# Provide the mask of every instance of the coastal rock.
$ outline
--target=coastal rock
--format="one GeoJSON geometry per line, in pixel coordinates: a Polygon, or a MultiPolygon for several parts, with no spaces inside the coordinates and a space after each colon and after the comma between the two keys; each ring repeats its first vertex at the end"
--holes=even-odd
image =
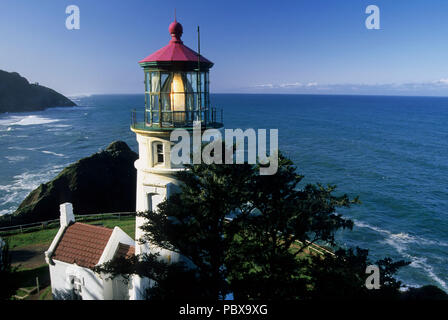
{"type": "Polygon", "coordinates": [[[135,212],[136,176],[136,170],[133,163],[139,156],[129,148],[127,144],[121,141],[117,141],[112,143],[104,150],[82,159],[64,169],[51,181],[41,185],[30,193],[11,216],[2,217],[0,225],[10,224],[14,225],[49,220],[59,218],[59,204],[66,202],[72,202],[76,214],[89,214],[119,212],[135,212]]]}
{"type": "Polygon", "coordinates": [[[411,288],[403,293],[402,294],[402,299],[407,301],[438,300],[443,300],[448,301],[448,294],[444,291],[436,286],[432,285],[426,285],[421,287],[415,288],[411,288]]]}
{"type": "Polygon", "coordinates": [[[0,113],[7,112],[26,112],[42,110],[49,107],[55,107],[76,106],[75,103],[61,94],[49,88],[35,84],[30,84],[27,79],[14,72],[7,72],[0,69],[0,113]]]}

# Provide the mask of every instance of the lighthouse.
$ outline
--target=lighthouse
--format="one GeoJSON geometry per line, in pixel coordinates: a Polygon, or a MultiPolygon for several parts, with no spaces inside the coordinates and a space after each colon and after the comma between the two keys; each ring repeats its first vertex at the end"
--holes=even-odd
{"type": "MultiPolygon", "coordinates": [[[[171,132],[176,129],[183,129],[190,132],[200,123],[202,130],[222,127],[222,115],[219,122],[217,109],[210,106],[209,87],[209,71],[213,63],[198,53],[184,45],[181,39],[183,28],[181,24],[175,20],[169,26],[169,32],[172,38],[166,46],[151,54],[139,62],[144,71],[145,101],[145,109],[140,111],[132,110],[131,129],[136,135],[139,151],[139,157],[134,164],[137,170],[136,212],[144,212],[150,210],[156,211],[158,205],[176,191],[179,183],[176,179],[176,173],[186,169],[180,164],[175,165],[171,161],[170,155],[172,144],[170,137],[171,132]]],[[[146,244],[139,244],[136,240],[135,254],[155,252],[160,253],[162,259],[173,262],[179,258],[175,253],[146,244]]],[[[150,283],[149,279],[134,277],[130,294],[130,299],[142,300],[150,283]]],[[[135,240],[139,239],[144,235],[140,228],[145,221],[143,217],[136,217],[135,240]]]]}

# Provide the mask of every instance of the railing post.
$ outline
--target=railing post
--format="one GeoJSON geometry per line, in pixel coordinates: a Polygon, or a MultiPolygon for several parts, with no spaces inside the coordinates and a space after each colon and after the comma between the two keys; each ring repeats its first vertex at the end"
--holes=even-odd
{"type": "Polygon", "coordinates": [[[38,297],[40,295],[39,282],[38,276],[37,278],[36,276],[36,281],[37,293],[38,297]]]}

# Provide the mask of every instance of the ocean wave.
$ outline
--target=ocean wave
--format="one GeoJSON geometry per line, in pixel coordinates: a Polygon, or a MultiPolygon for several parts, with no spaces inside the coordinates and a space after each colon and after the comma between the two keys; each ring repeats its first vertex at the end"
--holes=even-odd
{"type": "Polygon", "coordinates": [[[0,216],[5,214],[9,214],[13,212],[15,210],[6,209],[2,209],[4,210],[0,210],[0,216]]]}
{"type": "MultiPolygon", "coordinates": [[[[46,112],[55,111],[79,111],[92,108],[93,107],[85,106],[73,106],[71,107],[53,107],[45,109],[46,112]]],[[[73,100],[75,102],[79,102],[74,100],[73,100]]]]}
{"type": "MultiPolygon", "coordinates": [[[[34,151],[41,152],[45,154],[56,155],[54,156],[64,157],[65,155],[65,154],[53,152],[53,151],[44,150],[40,150],[38,149],[43,149],[44,147],[31,148],[17,147],[13,146],[15,147],[8,147],[8,149],[12,150],[29,151],[34,151]]],[[[6,158],[8,158],[7,156],[6,158]]]]}
{"type": "Polygon", "coordinates": [[[63,157],[66,155],[62,154],[61,154],[45,150],[43,150],[42,153],[49,154],[61,157],[63,157]]]}
{"type": "Polygon", "coordinates": [[[402,232],[398,233],[394,233],[388,230],[383,229],[376,226],[373,226],[364,222],[357,220],[353,220],[355,226],[362,228],[367,228],[377,232],[388,236],[391,241],[402,243],[404,244],[409,243],[416,243],[422,245],[432,245],[448,247],[448,243],[442,241],[432,240],[402,232]]]}
{"type": "Polygon", "coordinates": [[[74,99],[81,98],[85,98],[90,97],[94,94],[88,93],[81,93],[79,94],[67,95],[67,97],[73,100],[74,99]]]}
{"type": "Polygon", "coordinates": [[[448,291],[448,286],[447,282],[440,278],[434,271],[433,267],[429,264],[427,263],[427,259],[425,258],[417,257],[404,253],[402,253],[404,257],[410,260],[411,262],[410,267],[421,269],[423,269],[429,276],[432,279],[440,285],[444,290],[448,291]]]}
{"type": "Polygon", "coordinates": [[[22,161],[28,158],[25,156],[5,156],[5,158],[11,162],[15,162],[22,161]]]}
{"type": "Polygon", "coordinates": [[[4,207],[7,203],[15,206],[8,206],[13,208],[18,206],[23,199],[28,195],[28,193],[35,189],[41,184],[46,182],[50,180],[66,166],[62,165],[56,165],[49,168],[46,168],[38,172],[31,172],[27,171],[20,174],[14,176],[11,184],[5,185],[0,185],[0,191],[2,191],[3,195],[0,199],[1,207],[1,212],[5,213],[9,213],[15,209],[7,209],[4,207]],[[3,211],[8,210],[5,212],[3,211]]]}
{"type": "Polygon", "coordinates": [[[55,124],[50,127],[59,128],[63,128],[72,127],[72,125],[62,124],[55,124]]]}
{"type": "Polygon", "coordinates": [[[1,119],[0,120],[0,126],[3,126],[8,127],[12,124],[18,121],[24,117],[12,116],[8,116],[8,117],[1,119]]]}
{"type": "Polygon", "coordinates": [[[51,119],[34,115],[30,115],[18,121],[11,124],[12,125],[28,126],[29,125],[37,125],[51,123],[61,121],[58,119],[51,119]]]}
{"type": "Polygon", "coordinates": [[[14,146],[12,147],[8,147],[9,150],[13,150],[30,151],[40,151],[38,150],[44,148],[42,147],[34,148],[30,148],[18,147],[14,146]]]}
{"type": "Polygon", "coordinates": [[[408,245],[413,243],[416,244],[444,246],[448,246],[448,243],[437,241],[435,241],[401,232],[399,233],[392,233],[392,232],[360,221],[354,220],[355,226],[362,228],[367,228],[382,234],[385,235],[384,242],[395,249],[403,258],[407,259],[411,262],[410,267],[424,270],[427,275],[444,289],[448,291],[448,284],[436,274],[433,267],[427,262],[427,258],[421,257],[417,257],[406,252],[410,249],[408,245]]]}

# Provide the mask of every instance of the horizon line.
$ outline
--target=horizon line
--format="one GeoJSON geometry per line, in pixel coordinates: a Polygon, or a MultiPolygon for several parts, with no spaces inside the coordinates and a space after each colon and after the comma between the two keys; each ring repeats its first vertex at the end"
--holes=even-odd
{"type": "MultiPolygon", "coordinates": [[[[371,94],[335,93],[287,93],[283,92],[273,93],[266,93],[258,92],[260,93],[250,92],[210,92],[210,94],[247,95],[292,95],[315,96],[350,96],[383,97],[398,97],[431,98],[448,98],[448,95],[411,95],[389,94],[371,94]]],[[[69,98],[85,97],[107,95],[143,95],[145,94],[140,92],[138,93],[100,93],[70,94],[64,95],[69,98]]]]}

